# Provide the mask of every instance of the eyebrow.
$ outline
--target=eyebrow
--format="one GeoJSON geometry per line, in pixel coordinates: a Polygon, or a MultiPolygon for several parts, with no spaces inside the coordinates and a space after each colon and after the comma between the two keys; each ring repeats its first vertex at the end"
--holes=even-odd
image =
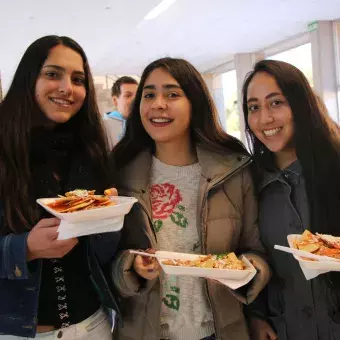
{"type": "MultiPolygon", "coordinates": [[[[265,98],[265,99],[269,99],[276,96],[281,95],[283,94],[276,92],[275,92],[268,94],[265,98]]],[[[258,100],[257,98],[252,98],[254,97],[250,98],[247,101],[247,103],[259,101],[258,100]]]]}
{"type": "MultiPolygon", "coordinates": [[[[181,89],[181,87],[179,85],[175,84],[166,84],[162,86],[165,89],[181,89]]],[[[156,88],[156,86],[154,85],[147,85],[145,86],[144,86],[143,90],[147,89],[151,89],[155,90],[156,88]]]]}
{"type": "MultiPolygon", "coordinates": [[[[48,68],[48,67],[57,69],[61,71],[65,71],[65,68],[62,67],[58,65],[54,65],[50,64],[52,65],[46,65],[42,67],[44,68],[48,68]]],[[[82,71],[75,71],[71,73],[82,75],[85,76],[85,73],[82,71]]]]}

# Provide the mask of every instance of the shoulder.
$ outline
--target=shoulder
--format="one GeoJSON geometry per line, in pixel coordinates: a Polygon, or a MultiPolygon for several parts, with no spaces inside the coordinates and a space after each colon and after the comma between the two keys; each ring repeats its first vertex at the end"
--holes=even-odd
{"type": "Polygon", "coordinates": [[[254,186],[253,175],[251,169],[251,162],[249,162],[239,169],[231,176],[227,178],[226,179],[223,184],[224,190],[226,193],[230,193],[234,195],[238,193],[240,196],[245,194],[250,191],[254,191],[254,186]]]}

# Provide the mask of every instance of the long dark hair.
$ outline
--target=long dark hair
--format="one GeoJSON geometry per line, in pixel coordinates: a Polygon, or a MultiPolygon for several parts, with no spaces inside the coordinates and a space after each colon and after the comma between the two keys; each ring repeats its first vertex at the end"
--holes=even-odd
{"type": "Polygon", "coordinates": [[[127,164],[143,150],[148,149],[153,150],[154,146],[154,142],[145,130],[142,124],[139,109],[144,85],[147,78],[155,69],[161,68],[168,72],[180,85],[191,104],[192,109],[191,132],[193,143],[217,151],[225,152],[229,150],[236,153],[247,154],[246,149],[240,141],[224,132],[219,122],[217,110],[207,87],[200,73],[186,60],[167,57],[154,61],[146,67],[143,73],[137,90],[135,99],[132,105],[131,113],[127,121],[127,125],[126,134],[115,148],[113,154],[113,159],[116,166],[121,167],[127,164]]]}
{"type": "Polygon", "coordinates": [[[256,73],[265,72],[274,77],[283,94],[286,98],[292,110],[294,125],[294,141],[297,157],[301,164],[303,175],[305,180],[311,219],[309,228],[315,232],[328,233],[333,235],[340,236],[339,218],[340,198],[340,139],[339,128],[329,115],[313,91],[306,78],[301,71],[292,65],[284,62],[272,60],[262,60],[255,64],[254,69],[246,78],[243,88],[243,109],[246,126],[246,132],[256,167],[256,178],[259,180],[264,170],[269,171],[275,170],[274,154],[267,149],[256,137],[248,125],[247,93],[249,85],[256,73]]]}
{"type": "Polygon", "coordinates": [[[23,55],[6,96],[0,104],[0,196],[5,213],[4,232],[21,232],[29,229],[37,222],[38,216],[36,204],[30,196],[29,190],[32,184],[30,157],[30,145],[33,122],[39,120],[42,114],[35,100],[35,85],[41,69],[52,48],[58,45],[64,45],[82,56],[85,75],[86,98],[80,111],[66,124],[72,126],[71,130],[85,150],[89,157],[89,161],[93,161],[103,178],[107,178],[108,167],[107,146],[99,112],[96,102],[93,81],[86,55],[78,43],[67,37],[61,37],[52,35],[40,38],[31,44],[23,55]]]}

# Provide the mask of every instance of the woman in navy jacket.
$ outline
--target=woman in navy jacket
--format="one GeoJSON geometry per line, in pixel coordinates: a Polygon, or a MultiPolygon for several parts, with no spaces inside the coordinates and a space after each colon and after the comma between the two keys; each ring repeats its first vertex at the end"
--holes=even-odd
{"type": "Polygon", "coordinates": [[[19,339],[26,337],[77,339],[111,339],[110,324],[102,306],[118,309],[108,281],[110,264],[118,242],[118,234],[114,233],[57,241],[59,220],[50,216],[35,204],[38,197],[52,197],[77,188],[94,189],[99,193],[111,186],[107,157],[107,147],[95,98],[93,82],[86,56],[80,46],[69,37],[47,36],[34,42],[27,50],[21,60],[8,92],[0,107],[0,339],[19,339]]]}

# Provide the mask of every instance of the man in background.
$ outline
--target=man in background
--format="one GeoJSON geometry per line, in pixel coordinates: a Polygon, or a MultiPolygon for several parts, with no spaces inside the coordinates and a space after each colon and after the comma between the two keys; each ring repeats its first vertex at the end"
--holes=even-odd
{"type": "Polygon", "coordinates": [[[124,76],[117,79],[113,85],[111,90],[111,94],[113,103],[116,108],[116,111],[113,111],[106,114],[104,118],[104,124],[107,131],[109,141],[111,147],[118,143],[124,134],[126,121],[130,113],[131,105],[135,97],[138,85],[138,81],[133,78],[128,76],[124,76]]]}

